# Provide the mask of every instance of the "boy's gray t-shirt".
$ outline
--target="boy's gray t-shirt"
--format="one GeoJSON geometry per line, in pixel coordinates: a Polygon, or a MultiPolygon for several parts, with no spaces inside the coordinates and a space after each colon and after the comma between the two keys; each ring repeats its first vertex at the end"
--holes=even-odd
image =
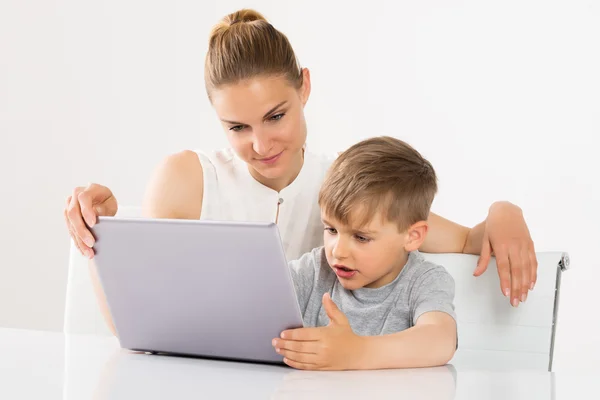
{"type": "Polygon", "coordinates": [[[295,288],[305,327],[325,326],[329,324],[329,319],[322,305],[322,297],[328,291],[332,299],[341,311],[347,316],[354,333],[361,336],[371,336],[395,333],[412,327],[423,313],[434,311],[446,312],[456,320],[455,310],[453,305],[455,286],[453,278],[443,267],[428,261],[418,251],[410,252],[407,263],[394,281],[380,288],[362,288],[352,291],[344,289],[332,268],[328,265],[323,247],[319,247],[304,255],[299,259],[289,263],[295,288]]]}

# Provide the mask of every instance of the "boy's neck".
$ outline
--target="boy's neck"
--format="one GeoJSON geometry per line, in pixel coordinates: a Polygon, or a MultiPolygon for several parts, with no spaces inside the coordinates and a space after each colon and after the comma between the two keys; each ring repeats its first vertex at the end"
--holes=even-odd
{"type": "Polygon", "coordinates": [[[377,280],[368,285],[364,286],[366,288],[379,288],[389,284],[395,280],[399,275],[407,263],[409,256],[409,252],[403,252],[403,255],[399,258],[397,263],[391,271],[377,280]]]}

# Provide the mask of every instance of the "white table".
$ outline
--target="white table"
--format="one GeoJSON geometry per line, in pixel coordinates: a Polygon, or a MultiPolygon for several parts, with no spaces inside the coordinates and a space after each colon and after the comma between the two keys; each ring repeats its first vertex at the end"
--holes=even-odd
{"type": "Polygon", "coordinates": [[[288,399],[302,398],[313,399],[385,398],[402,399],[515,399],[600,399],[599,370],[583,374],[551,373],[528,368],[527,356],[504,354],[467,354],[454,360],[451,365],[431,369],[331,372],[298,371],[285,367],[190,358],[137,354],[120,349],[116,338],[84,335],[64,335],[60,333],[0,328],[0,399],[154,399],[199,398],[288,399]]]}

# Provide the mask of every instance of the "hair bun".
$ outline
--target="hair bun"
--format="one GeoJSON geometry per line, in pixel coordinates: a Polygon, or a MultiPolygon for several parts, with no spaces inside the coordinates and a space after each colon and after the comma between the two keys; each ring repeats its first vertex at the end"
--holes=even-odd
{"type": "Polygon", "coordinates": [[[221,86],[260,76],[284,76],[288,83],[298,90],[303,84],[302,70],[288,39],[283,33],[279,31],[258,12],[252,9],[241,9],[222,18],[213,28],[209,37],[208,49],[205,61],[205,85],[209,98],[212,91],[221,86]]]}
{"type": "Polygon", "coordinates": [[[228,15],[224,18],[224,22],[231,26],[237,23],[245,22],[262,21],[267,21],[262,14],[252,9],[242,9],[228,15]]]}

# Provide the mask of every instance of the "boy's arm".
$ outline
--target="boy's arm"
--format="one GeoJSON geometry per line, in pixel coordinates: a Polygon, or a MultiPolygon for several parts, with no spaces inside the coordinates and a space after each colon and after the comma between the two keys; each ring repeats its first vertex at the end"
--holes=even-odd
{"type": "Polygon", "coordinates": [[[412,327],[403,331],[387,335],[366,337],[362,347],[366,357],[364,358],[365,366],[360,368],[376,369],[383,368],[409,368],[437,366],[446,364],[453,356],[456,349],[457,337],[454,304],[455,282],[451,275],[442,267],[437,265],[426,269],[426,263],[419,266],[423,271],[414,282],[410,290],[409,306],[412,317],[411,323],[412,327]]]}
{"type": "Polygon", "coordinates": [[[452,316],[447,313],[439,311],[432,311],[421,314],[415,326],[399,333],[382,336],[359,336],[354,333],[347,318],[326,293],[323,298],[323,305],[330,320],[329,325],[324,327],[291,329],[282,332],[280,338],[274,338],[272,345],[279,354],[283,356],[286,364],[294,368],[312,370],[344,370],[423,367],[443,365],[451,359],[456,348],[456,325],[452,316]]]}
{"type": "Polygon", "coordinates": [[[455,353],[457,336],[456,331],[456,323],[453,317],[443,312],[428,312],[420,316],[415,326],[397,333],[379,336],[362,337],[362,346],[356,351],[360,352],[358,369],[414,368],[439,366],[444,365],[450,361],[455,353]]]}
{"type": "Polygon", "coordinates": [[[322,248],[314,248],[311,252],[303,254],[299,259],[291,261],[288,264],[291,274],[292,281],[294,286],[295,292],[302,316],[304,319],[309,299],[312,293],[314,287],[320,264],[320,259],[322,255],[322,248]]]}

